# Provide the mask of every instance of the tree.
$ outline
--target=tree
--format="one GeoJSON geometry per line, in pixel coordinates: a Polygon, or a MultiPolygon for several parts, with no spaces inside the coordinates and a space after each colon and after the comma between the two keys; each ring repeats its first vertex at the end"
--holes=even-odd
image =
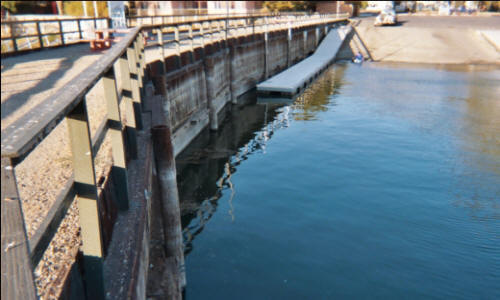
{"type": "Polygon", "coordinates": [[[2,6],[8,10],[13,13],[16,13],[17,11],[17,6],[16,6],[19,1],[1,1],[1,6],[2,6]]]}
{"type": "Polygon", "coordinates": [[[273,12],[294,11],[308,11],[312,9],[313,5],[314,4],[309,1],[264,1],[263,6],[264,10],[268,12],[273,12]]]}
{"type": "MultiPolygon", "coordinates": [[[[64,6],[63,10],[65,15],[78,16],[84,16],[84,12],[83,10],[82,3],[86,4],[87,11],[90,17],[94,16],[94,12],[93,5],[92,1],[63,1],[63,6],[64,6]]],[[[99,17],[108,17],[107,1],[97,1],[97,8],[99,17]]]]}

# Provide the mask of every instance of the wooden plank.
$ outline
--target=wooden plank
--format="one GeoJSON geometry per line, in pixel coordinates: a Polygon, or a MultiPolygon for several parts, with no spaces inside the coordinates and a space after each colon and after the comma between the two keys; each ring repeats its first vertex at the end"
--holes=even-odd
{"type": "Polygon", "coordinates": [[[78,105],[68,114],[67,118],[68,130],[72,152],[75,188],[77,196],[82,240],[82,249],[84,257],[84,270],[87,295],[88,299],[105,299],[104,289],[103,266],[103,243],[100,218],[98,190],[96,185],[95,172],[90,135],[87,109],[84,101],[80,101],[78,105]]]}
{"type": "Polygon", "coordinates": [[[123,39],[108,51],[108,53],[86,69],[69,83],[62,87],[52,96],[48,98],[25,114],[2,131],[1,142],[1,157],[16,157],[21,160],[40,143],[71,110],[78,105],[82,98],[95,84],[102,76],[126,50],[129,45],[134,39],[140,28],[135,28],[123,39]]]}
{"type": "Polygon", "coordinates": [[[26,232],[22,210],[21,200],[18,192],[14,168],[9,158],[2,158],[1,163],[1,258],[1,299],[9,300],[18,299],[37,299],[36,294],[29,254],[26,232]]]}

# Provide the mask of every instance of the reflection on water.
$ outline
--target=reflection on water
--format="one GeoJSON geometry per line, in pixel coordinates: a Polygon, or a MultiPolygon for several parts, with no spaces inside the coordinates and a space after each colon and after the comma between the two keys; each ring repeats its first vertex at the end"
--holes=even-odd
{"type": "Polygon", "coordinates": [[[348,64],[331,67],[291,105],[249,103],[235,106],[218,132],[205,131],[177,158],[178,178],[185,241],[188,284],[186,294],[187,299],[291,299],[402,298],[498,299],[500,271],[500,134],[500,71],[493,69],[476,69],[454,66],[451,70],[441,67],[366,63],[361,66],[348,64]]]}
{"type": "MultiPolygon", "coordinates": [[[[218,201],[225,189],[230,191],[228,214],[234,222],[236,215],[232,203],[236,191],[230,178],[236,171],[236,167],[255,153],[266,153],[266,144],[275,131],[288,126],[289,107],[282,107],[278,104],[255,104],[254,100],[252,103],[246,103],[235,106],[218,132],[211,132],[206,128],[176,160],[177,164],[179,193],[181,197],[181,211],[186,254],[192,250],[192,242],[196,235],[202,232],[205,225],[217,209],[218,201]]],[[[249,95],[251,99],[255,100],[255,95],[249,95]]]]}
{"type": "Polygon", "coordinates": [[[343,83],[342,78],[345,67],[341,66],[337,68],[330,68],[316,81],[310,86],[297,98],[292,107],[295,112],[294,117],[295,120],[306,120],[304,121],[315,120],[316,113],[328,110],[328,106],[332,101],[328,96],[337,94],[343,83]]]}
{"type": "Polygon", "coordinates": [[[319,112],[328,110],[327,106],[330,102],[329,96],[336,94],[336,89],[341,87],[345,65],[337,68],[330,68],[323,74],[290,106],[272,103],[256,103],[255,95],[251,92],[245,96],[248,100],[235,107],[218,132],[211,132],[206,128],[177,159],[179,193],[181,197],[181,211],[186,255],[192,250],[192,243],[195,236],[201,233],[205,225],[217,209],[217,203],[224,190],[230,189],[228,214],[233,222],[236,217],[232,203],[236,191],[231,180],[231,175],[236,171],[236,167],[255,153],[266,154],[266,144],[276,131],[290,126],[290,115],[293,110],[293,119],[306,121],[315,120],[315,115],[319,112]]]}

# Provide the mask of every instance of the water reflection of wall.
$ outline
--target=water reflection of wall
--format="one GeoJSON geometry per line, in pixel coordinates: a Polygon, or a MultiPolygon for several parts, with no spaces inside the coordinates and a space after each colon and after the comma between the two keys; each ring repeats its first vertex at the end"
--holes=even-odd
{"type": "Polygon", "coordinates": [[[500,190],[498,183],[500,176],[500,103],[499,97],[500,93],[500,72],[476,73],[472,72],[468,74],[467,83],[468,91],[463,100],[465,104],[463,115],[460,121],[461,130],[457,132],[464,154],[460,159],[462,168],[456,171],[459,175],[454,190],[456,196],[455,203],[469,208],[471,216],[477,219],[498,219],[500,215],[500,190]],[[464,185],[470,189],[463,189],[464,185]]]}
{"type": "Polygon", "coordinates": [[[177,178],[181,203],[181,210],[184,240],[187,254],[191,251],[193,238],[202,231],[205,225],[217,209],[218,201],[226,189],[229,193],[229,213],[233,219],[232,209],[232,200],[235,193],[235,189],[230,178],[237,170],[238,165],[256,153],[265,153],[267,141],[271,138],[276,130],[288,127],[292,116],[296,120],[314,120],[317,113],[325,110],[332,100],[331,95],[337,93],[338,89],[342,86],[345,66],[337,65],[325,71],[291,106],[271,103],[262,103],[256,104],[255,94],[246,94],[246,104],[232,106],[231,110],[222,125],[217,132],[210,132],[207,127],[176,159],[177,167],[177,178]]]}
{"type": "Polygon", "coordinates": [[[331,103],[332,100],[330,96],[337,94],[343,83],[343,78],[346,65],[337,65],[328,69],[310,86],[304,91],[304,93],[297,98],[293,106],[294,110],[294,120],[315,120],[316,113],[328,110],[327,106],[331,103]]]}
{"type": "Polygon", "coordinates": [[[194,237],[202,231],[205,223],[209,220],[217,208],[218,199],[222,196],[223,190],[230,189],[233,196],[234,191],[231,181],[232,174],[236,172],[237,166],[252,154],[265,149],[265,143],[272,134],[274,121],[281,118],[279,109],[282,105],[271,105],[255,104],[255,95],[250,95],[253,103],[233,106],[231,112],[217,132],[210,132],[207,127],[176,159],[178,185],[181,202],[181,210],[183,231],[187,254],[191,249],[191,243],[194,237]]]}
{"type": "MultiPolygon", "coordinates": [[[[466,141],[469,149],[482,155],[487,155],[500,163],[500,137],[499,133],[500,127],[500,72],[492,73],[485,74],[476,74],[472,73],[468,82],[468,94],[465,100],[467,110],[464,117],[464,126],[467,130],[466,141]]],[[[500,169],[492,169],[499,174],[500,176],[500,169]]]]}

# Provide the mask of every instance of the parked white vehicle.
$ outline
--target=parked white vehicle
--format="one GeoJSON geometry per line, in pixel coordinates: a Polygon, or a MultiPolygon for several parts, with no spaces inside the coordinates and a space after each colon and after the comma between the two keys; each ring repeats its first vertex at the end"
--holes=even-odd
{"type": "Polygon", "coordinates": [[[438,10],[439,15],[451,15],[451,9],[448,3],[443,3],[445,4],[441,4],[439,8],[439,12],[438,10]]]}
{"type": "Polygon", "coordinates": [[[382,11],[381,12],[375,19],[374,25],[376,26],[387,25],[394,25],[397,23],[397,19],[395,10],[392,8],[387,8],[382,11]]]}

